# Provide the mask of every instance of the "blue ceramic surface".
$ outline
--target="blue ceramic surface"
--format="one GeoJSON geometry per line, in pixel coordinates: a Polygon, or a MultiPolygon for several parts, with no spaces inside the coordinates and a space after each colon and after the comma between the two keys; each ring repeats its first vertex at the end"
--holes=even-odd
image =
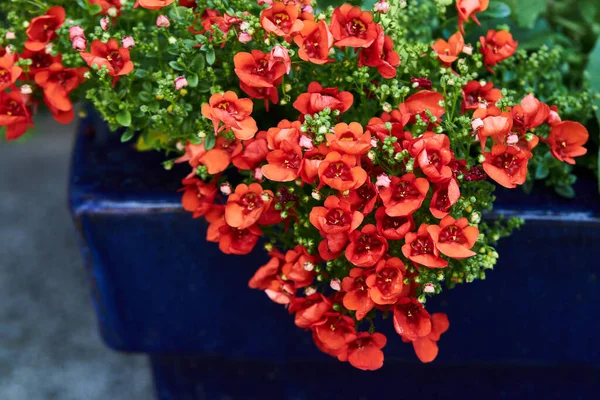
{"type": "Polygon", "coordinates": [[[245,398],[320,398],[320,393],[336,399],[345,391],[353,398],[382,398],[385,393],[408,397],[427,386],[428,394],[443,393],[459,398],[513,398],[537,392],[533,398],[553,399],[570,392],[570,398],[582,398],[600,389],[600,353],[600,200],[595,182],[583,179],[577,184],[578,198],[571,202],[542,189],[530,197],[519,190],[499,190],[496,213],[523,216],[528,223],[518,232],[499,244],[500,264],[487,274],[488,279],[447,291],[427,303],[430,312],[445,311],[451,320],[450,330],[441,338],[439,357],[433,365],[419,365],[411,347],[395,336],[390,320],[380,322],[377,328],[389,336],[384,369],[372,374],[359,373],[316,350],[309,334],[297,328],[284,308],[271,302],[262,292],[248,289],[247,281],[267,258],[260,247],[248,257],[222,255],[216,244],[205,242],[206,224],[180,208],[179,181],[187,172],[187,166],[177,166],[169,172],[160,167],[161,154],[135,152],[130,144],[120,144],[117,134],[111,135],[93,113],[82,122],[73,157],[70,189],[71,209],[81,237],[102,337],[110,347],[121,351],[150,353],[158,391],[162,399],[245,398]]]}

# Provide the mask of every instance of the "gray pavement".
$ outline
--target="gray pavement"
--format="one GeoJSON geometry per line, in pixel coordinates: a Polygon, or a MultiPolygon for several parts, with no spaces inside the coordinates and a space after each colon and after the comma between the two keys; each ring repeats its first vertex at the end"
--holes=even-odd
{"type": "Polygon", "coordinates": [[[96,322],[88,291],[88,284],[78,247],[76,234],[67,209],[67,175],[75,125],[61,126],[43,115],[37,122],[39,132],[25,143],[7,143],[0,139],[0,400],[152,400],[152,388],[146,357],[118,354],[103,346],[96,330],[96,322]]]}

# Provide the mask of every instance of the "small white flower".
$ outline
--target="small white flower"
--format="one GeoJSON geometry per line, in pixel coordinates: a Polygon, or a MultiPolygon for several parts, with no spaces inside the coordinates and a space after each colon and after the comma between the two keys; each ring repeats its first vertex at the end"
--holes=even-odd
{"type": "Polygon", "coordinates": [[[254,173],[254,178],[259,181],[263,179],[263,175],[262,170],[261,168],[255,168],[254,173]]]}
{"type": "Polygon", "coordinates": [[[307,287],[304,291],[304,292],[306,296],[310,296],[316,293],[316,289],[313,287],[307,287]]]}
{"type": "Polygon", "coordinates": [[[470,56],[471,55],[473,54],[473,48],[472,46],[467,44],[467,45],[464,46],[462,52],[470,56]]]}
{"type": "Polygon", "coordinates": [[[107,11],[107,15],[113,18],[114,18],[118,15],[118,11],[117,8],[113,7],[110,7],[107,11]]]}
{"type": "Polygon", "coordinates": [[[12,31],[7,31],[5,35],[6,40],[12,40],[16,39],[16,36],[14,32],[12,31]]]}
{"type": "Polygon", "coordinates": [[[108,17],[103,17],[100,22],[101,28],[105,31],[107,31],[108,30],[110,25],[110,21],[108,17]]]}
{"type": "Polygon", "coordinates": [[[510,134],[506,139],[506,143],[510,145],[513,145],[518,143],[519,139],[517,135],[515,134],[510,134]]]}
{"type": "Polygon", "coordinates": [[[306,261],[303,266],[304,270],[309,272],[314,270],[314,264],[309,261],[306,261]]]}
{"type": "Polygon", "coordinates": [[[229,183],[225,183],[220,186],[220,190],[222,194],[227,196],[231,194],[232,190],[231,186],[229,183]]]}
{"type": "Polygon", "coordinates": [[[433,284],[429,283],[428,283],[424,285],[423,290],[424,293],[435,293],[435,288],[433,284]]]}
{"type": "Polygon", "coordinates": [[[313,193],[312,191],[311,195],[313,198],[314,199],[318,201],[321,200],[321,195],[317,190],[313,190],[313,193]]]}
{"type": "Polygon", "coordinates": [[[336,278],[330,281],[330,287],[334,290],[339,292],[341,289],[341,283],[339,279],[336,278]]]}
{"type": "Polygon", "coordinates": [[[301,135],[299,141],[299,145],[307,150],[310,150],[314,148],[313,143],[311,138],[305,135],[301,135]]]}
{"type": "Polygon", "coordinates": [[[21,86],[20,90],[22,95],[28,95],[32,93],[32,89],[30,85],[25,85],[21,86]]]}
{"type": "Polygon", "coordinates": [[[376,186],[381,187],[389,187],[391,183],[391,180],[389,176],[385,174],[382,174],[378,176],[377,175],[376,186]]]}

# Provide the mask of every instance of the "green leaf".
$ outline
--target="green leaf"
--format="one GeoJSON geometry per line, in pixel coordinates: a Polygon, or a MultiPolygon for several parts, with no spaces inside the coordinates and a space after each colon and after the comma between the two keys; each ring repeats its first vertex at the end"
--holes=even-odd
{"type": "Polygon", "coordinates": [[[198,54],[192,61],[189,66],[192,71],[198,70],[199,71],[204,70],[205,66],[205,59],[203,54],[198,54]]]}
{"type": "Polygon", "coordinates": [[[179,71],[183,71],[183,67],[179,65],[176,61],[170,61],[168,65],[174,70],[179,71]]]}
{"type": "Polygon", "coordinates": [[[575,196],[575,192],[571,185],[560,185],[555,187],[555,189],[556,193],[563,197],[570,199],[574,198],[575,196]]]}
{"type": "MultiPolygon", "coordinates": [[[[497,2],[495,1],[490,3],[488,9],[480,15],[487,18],[497,19],[509,17],[511,14],[511,8],[506,4],[502,2],[497,2]]],[[[523,1],[530,1],[528,0],[520,0],[523,1]]]]}
{"type": "Polygon", "coordinates": [[[131,125],[131,115],[129,111],[123,110],[116,114],[115,118],[116,120],[121,126],[128,127],[131,125]]]}
{"type": "Polygon", "coordinates": [[[196,88],[198,85],[199,79],[197,75],[195,74],[188,76],[187,79],[189,87],[194,88],[196,88]]]}
{"type": "Polygon", "coordinates": [[[547,0],[506,0],[512,11],[513,18],[520,27],[531,29],[533,28],[538,17],[546,11],[547,7],[547,0]]]}
{"type": "Polygon", "coordinates": [[[550,171],[548,167],[545,163],[542,162],[537,165],[535,172],[535,179],[539,180],[544,179],[549,175],[550,171]]]}
{"type": "Polygon", "coordinates": [[[212,133],[205,137],[204,142],[204,146],[207,151],[212,149],[213,148],[214,148],[216,141],[215,135],[212,133]]]}
{"type": "Polygon", "coordinates": [[[134,135],[134,131],[128,129],[122,134],[120,139],[122,143],[123,142],[126,142],[132,139],[133,135],[134,135]]]}
{"type": "Polygon", "coordinates": [[[206,61],[209,65],[213,65],[216,59],[214,49],[210,49],[206,54],[206,61]]]}
{"type": "Polygon", "coordinates": [[[142,91],[138,93],[138,96],[141,101],[145,103],[148,103],[152,101],[153,99],[151,94],[147,92],[143,91],[142,91]]]}
{"type": "Polygon", "coordinates": [[[89,10],[91,15],[95,15],[101,12],[102,10],[102,9],[101,5],[97,4],[90,4],[89,6],[89,10]]]}

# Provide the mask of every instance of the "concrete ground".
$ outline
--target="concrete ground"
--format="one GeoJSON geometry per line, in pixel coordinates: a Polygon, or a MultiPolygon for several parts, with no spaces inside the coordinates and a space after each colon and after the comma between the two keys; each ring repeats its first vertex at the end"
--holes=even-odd
{"type": "Polygon", "coordinates": [[[71,146],[76,125],[60,126],[46,116],[37,121],[39,131],[27,143],[7,143],[0,139],[0,400],[145,400],[152,399],[152,387],[146,357],[118,354],[103,346],[97,333],[94,312],[88,294],[88,284],[78,247],[76,234],[67,209],[67,179],[71,146]]]}

